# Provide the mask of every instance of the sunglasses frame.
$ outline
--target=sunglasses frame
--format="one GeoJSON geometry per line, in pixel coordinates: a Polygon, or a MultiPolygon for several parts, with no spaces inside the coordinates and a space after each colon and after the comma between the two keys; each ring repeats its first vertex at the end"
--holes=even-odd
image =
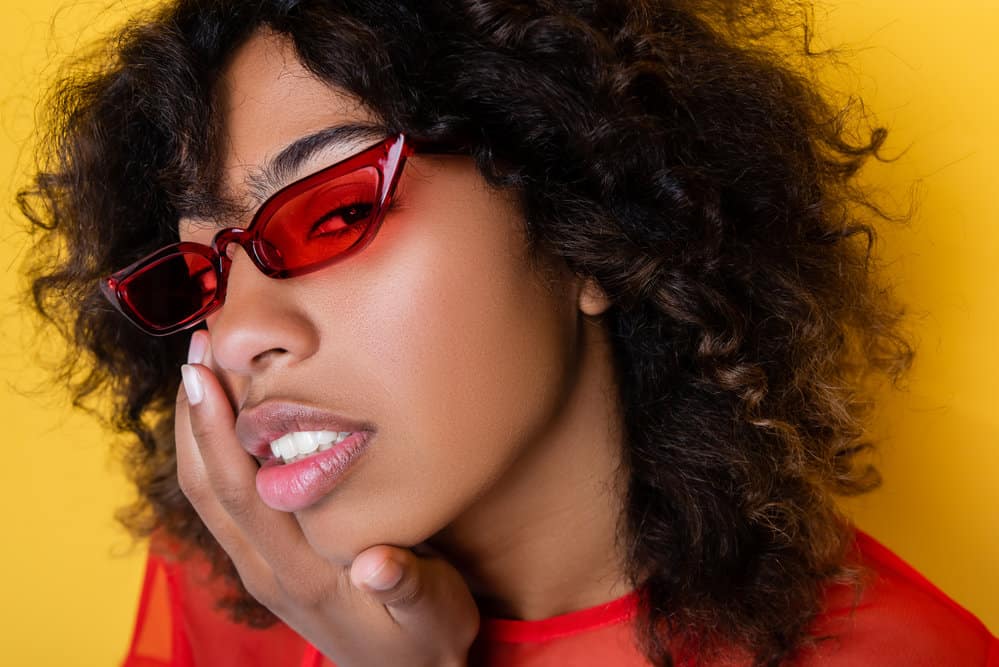
{"type": "Polygon", "coordinates": [[[293,182],[274,193],[263,202],[246,228],[225,228],[216,233],[210,245],[190,242],[179,242],[165,246],[102,279],[99,285],[102,292],[109,302],[133,324],[150,335],[164,336],[195,326],[223,305],[225,300],[228,274],[232,262],[225,250],[232,243],[239,244],[262,274],[275,279],[289,278],[322,269],[357,253],[371,242],[382,224],[407,158],[415,153],[457,153],[462,151],[451,146],[408,140],[404,133],[399,133],[293,182]],[[278,268],[268,263],[262,251],[262,232],[278,210],[303,193],[338,176],[348,174],[366,167],[374,167],[378,174],[378,199],[371,219],[361,236],[344,251],[322,260],[293,269],[278,268]],[[148,321],[132,307],[127,294],[127,285],[129,280],[170,258],[194,253],[206,259],[213,268],[216,279],[215,293],[210,302],[180,322],[160,327],[148,321]]]}

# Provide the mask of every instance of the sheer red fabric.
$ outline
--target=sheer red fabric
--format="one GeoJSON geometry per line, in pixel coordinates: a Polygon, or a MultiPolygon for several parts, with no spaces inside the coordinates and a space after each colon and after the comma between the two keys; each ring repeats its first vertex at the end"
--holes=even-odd
{"type": "MultiPolygon", "coordinates": [[[[817,619],[813,630],[833,638],[802,650],[788,662],[791,667],[999,667],[999,640],[977,619],[888,549],[858,529],[854,548],[859,561],[870,568],[873,575],[857,600],[851,587],[830,586],[826,589],[824,611],[817,619]]],[[[221,582],[210,578],[207,563],[198,559],[180,561],[172,557],[162,540],[154,538],[151,544],[132,642],[121,667],[337,667],[283,623],[262,631],[233,623],[214,607],[214,601],[225,589],[221,582]]],[[[637,612],[637,594],[633,592],[608,603],[543,620],[523,621],[484,618],[470,657],[470,664],[485,667],[645,666],[649,664],[634,643],[632,624],[637,612]]],[[[712,667],[744,665],[746,661],[734,652],[730,658],[718,661],[712,667]]],[[[694,663],[690,656],[680,659],[681,665],[694,663]]]]}

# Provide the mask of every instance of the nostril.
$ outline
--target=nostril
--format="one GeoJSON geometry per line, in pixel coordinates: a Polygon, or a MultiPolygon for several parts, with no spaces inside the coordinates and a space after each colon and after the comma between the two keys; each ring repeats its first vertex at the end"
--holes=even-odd
{"type": "Polygon", "coordinates": [[[264,351],[254,356],[252,360],[255,364],[261,364],[287,354],[289,350],[284,348],[276,347],[264,351]]]}

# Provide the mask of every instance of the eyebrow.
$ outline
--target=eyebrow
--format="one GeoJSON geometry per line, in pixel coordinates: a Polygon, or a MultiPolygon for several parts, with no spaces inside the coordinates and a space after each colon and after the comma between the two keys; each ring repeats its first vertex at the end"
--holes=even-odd
{"type": "Polygon", "coordinates": [[[285,147],[263,166],[249,169],[244,181],[255,206],[262,204],[269,196],[289,183],[297,176],[303,165],[318,154],[334,146],[344,146],[351,149],[343,152],[338,161],[346,158],[361,148],[383,139],[390,134],[390,130],[384,126],[370,123],[347,123],[328,127],[300,138],[285,147]]]}

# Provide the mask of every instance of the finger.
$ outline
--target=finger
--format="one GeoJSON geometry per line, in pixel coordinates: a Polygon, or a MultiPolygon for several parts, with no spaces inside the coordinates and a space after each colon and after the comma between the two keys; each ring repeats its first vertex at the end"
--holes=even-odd
{"type": "MultiPolygon", "coordinates": [[[[249,543],[240,528],[218,500],[209,480],[205,464],[190,429],[189,408],[189,398],[182,383],[178,393],[176,408],[175,431],[177,470],[180,487],[205,525],[233,561],[245,585],[250,589],[253,581],[259,589],[272,579],[270,566],[249,543]]],[[[250,591],[259,599],[261,591],[250,591]]]]}
{"type": "Polygon", "coordinates": [[[207,333],[198,331],[192,338],[192,362],[184,367],[183,372],[188,402],[186,432],[177,434],[179,440],[183,434],[194,445],[204,464],[204,473],[217,501],[237,528],[243,540],[233,537],[234,548],[245,549],[250,545],[277,571],[287,574],[318,571],[320,557],[311,549],[293,515],[271,509],[262,502],[256,492],[255,479],[259,465],[240,445],[234,430],[234,416],[227,397],[214,373],[202,363],[209,352],[207,333]],[[198,360],[197,347],[204,349],[204,356],[198,360]]]}
{"type": "Polygon", "coordinates": [[[448,561],[434,557],[421,557],[409,550],[380,544],[363,552],[357,556],[351,566],[350,577],[354,586],[369,593],[371,597],[385,607],[398,624],[406,628],[413,636],[431,638],[450,636],[460,645],[464,642],[471,643],[479,628],[479,613],[473,597],[460,573],[448,561]]]}

